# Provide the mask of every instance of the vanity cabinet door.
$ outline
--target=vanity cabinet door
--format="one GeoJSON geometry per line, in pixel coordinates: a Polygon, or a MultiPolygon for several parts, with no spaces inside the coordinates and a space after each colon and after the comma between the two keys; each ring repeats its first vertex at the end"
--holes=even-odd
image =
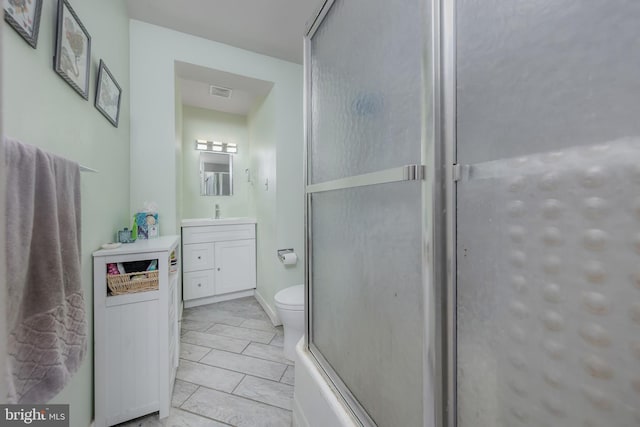
{"type": "Polygon", "coordinates": [[[215,273],[216,295],[256,288],[256,256],[255,239],[249,239],[247,240],[239,240],[219,242],[215,242],[215,273]]]}

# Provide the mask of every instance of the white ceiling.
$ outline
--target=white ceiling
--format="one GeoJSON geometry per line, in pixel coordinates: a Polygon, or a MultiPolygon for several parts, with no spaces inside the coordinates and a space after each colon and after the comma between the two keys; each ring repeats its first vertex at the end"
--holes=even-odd
{"type": "MultiPolygon", "coordinates": [[[[258,53],[301,64],[303,56],[303,37],[308,21],[325,0],[153,0],[126,0],[130,18],[201,37],[258,53]]],[[[266,95],[272,87],[271,83],[183,63],[176,63],[176,72],[181,86],[182,100],[185,105],[245,115],[258,99],[266,95]],[[232,97],[227,99],[209,95],[209,88],[211,84],[232,89],[232,97]]]]}
{"type": "Polygon", "coordinates": [[[325,0],[140,0],[128,0],[127,4],[130,18],[161,26],[255,52],[301,64],[303,56],[303,40],[306,23],[325,0]]]}

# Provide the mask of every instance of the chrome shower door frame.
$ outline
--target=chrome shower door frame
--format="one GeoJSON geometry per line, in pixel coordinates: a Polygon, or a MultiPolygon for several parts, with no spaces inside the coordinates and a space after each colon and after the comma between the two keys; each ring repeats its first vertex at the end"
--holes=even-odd
{"type": "Polygon", "coordinates": [[[328,384],[336,391],[336,395],[342,402],[345,408],[350,409],[350,415],[364,426],[375,426],[375,424],[332,368],[313,343],[312,316],[312,295],[311,291],[312,281],[312,261],[313,251],[312,246],[311,213],[312,193],[308,188],[310,183],[309,174],[311,134],[311,69],[310,65],[311,57],[311,39],[333,4],[335,0],[326,0],[319,8],[309,23],[304,38],[304,78],[303,118],[305,134],[303,174],[305,182],[304,230],[305,240],[305,285],[304,289],[305,303],[305,326],[304,343],[311,356],[311,359],[328,384]]]}
{"type": "Polygon", "coordinates": [[[453,2],[442,0],[429,0],[426,20],[430,25],[424,36],[430,38],[424,45],[433,50],[425,62],[423,96],[426,114],[422,119],[421,165],[410,165],[312,185],[309,174],[310,149],[312,137],[311,122],[312,95],[311,90],[311,39],[334,3],[334,0],[326,0],[309,22],[304,40],[304,119],[305,139],[304,150],[305,210],[305,331],[304,344],[319,371],[354,418],[363,426],[376,425],[314,344],[313,335],[312,273],[313,269],[312,195],[318,192],[407,180],[422,180],[422,234],[423,238],[422,281],[424,316],[423,359],[424,393],[423,421],[425,427],[453,427],[455,423],[455,184],[453,177],[455,158],[455,87],[453,25],[453,2]]]}
{"type": "Polygon", "coordinates": [[[433,287],[435,294],[435,312],[432,318],[436,325],[435,339],[431,343],[436,352],[435,363],[436,378],[435,415],[436,427],[455,427],[457,423],[457,404],[456,299],[457,292],[456,273],[457,269],[456,228],[457,209],[456,202],[456,183],[459,178],[456,149],[456,51],[455,0],[433,0],[433,39],[434,77],[433,81],[434,101],[435,164],[440,166],[434,177],[434,191],[433,210],[434,216],[433,287]]]}

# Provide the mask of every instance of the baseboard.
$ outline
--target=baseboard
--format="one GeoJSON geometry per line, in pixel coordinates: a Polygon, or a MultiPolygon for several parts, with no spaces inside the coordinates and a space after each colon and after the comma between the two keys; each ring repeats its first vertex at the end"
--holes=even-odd
{"type": "Polygon", "coordinates": [[[246,297],[255,295],[253,289],[250,290],[235,292],[216,296],[200,298],[192,300],[184,300],[184,308],[189,308],[204,305],[225,301],[235,299],[246,297]]]}
{"type": "Polygon", "coordinates": [[[282,324],[277,313],[271,305],[267,303],[267,300],[259,293],[256,288],[254,295],[256,299],[262,307],[270,319],[274,326],[278,326],[282,324]]]}

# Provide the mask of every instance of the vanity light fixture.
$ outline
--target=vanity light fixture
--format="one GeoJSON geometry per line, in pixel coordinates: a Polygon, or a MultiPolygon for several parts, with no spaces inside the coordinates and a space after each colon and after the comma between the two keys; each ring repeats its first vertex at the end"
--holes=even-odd
{"type": "Polygon", "coordinates": [[[238,152],[237,144],[233,143],[228,143],[217,141],[210,141],[198,139],[196,142],[196,150],[214,152],[228,153],[233,154],[238,152]]]}
{"type": "Polygon", "coordinates": [[[196,140],[196,149],[199,150],[206,150],[207,148],[207,141],[205,140],[196,140]]]}

